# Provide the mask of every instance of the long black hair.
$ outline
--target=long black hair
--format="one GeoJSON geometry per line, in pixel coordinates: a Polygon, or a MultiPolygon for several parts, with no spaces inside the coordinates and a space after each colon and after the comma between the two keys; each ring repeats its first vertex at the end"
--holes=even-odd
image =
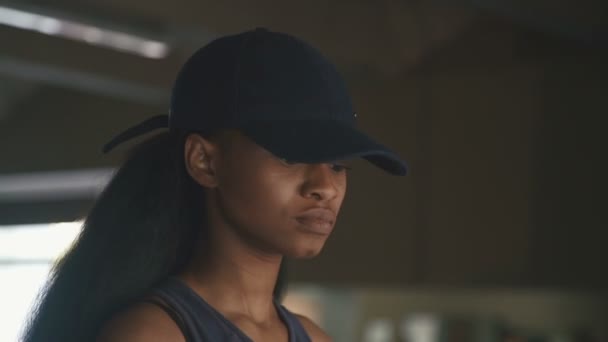
{"type": "Polygon", "coordinates": [[[191,257],[195,243],[205,231],[204,227],[205,217],[204,188],[195,183],[185,169],[183,147],[187,135],[183,132],[161,133],[137,146],[117,172],[97,200],[84,222],[81,233],[67,254],[54,266],[33,310],[23,335],[23,342],[54,341],[80,341],[93,340],[101,324],[114,313],[127,305],[168,276],[179,271],[191,257]]]}
{"type": "MultiPolygon", "coordinates": [[[[190,259],[197,243],[206,238],[205,216],[206,212],[204,188],[195,182],[187,173],[184,161],[184,146],[188,132],[168,132],[157,135],[134,148],[97,200],[85,220],[80,235],[67,253],[53,268],[26,325],[23,336],[23,342],[56,341],[64,342],[93,340],[102,324],[112,315],[137,300],[149,290],[169,276],[178,273],[190,259]]],[[[273,295],[280,301],[286,286],[286,267],[283,261],[273,295]]]]}

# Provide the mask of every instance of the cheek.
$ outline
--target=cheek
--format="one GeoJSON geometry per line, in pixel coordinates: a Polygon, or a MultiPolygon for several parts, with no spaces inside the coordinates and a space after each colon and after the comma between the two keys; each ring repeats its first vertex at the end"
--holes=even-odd
{"type": "Polygon", "coordinates": [[[337,195],[335,200],[336,206],[337,211],[339,211],[342,205],[344,199],[346,195],[347,185],[347,175],[345,174],[341,174],[335,181],[334,183],[337,191],[337,195]]]}
{"type": "Polygon", "coordinates": [[[277,228],[273,226],[284,224],[292,214],[290,210],[290,205],[297,193],[297,184],[285,180],[284,175],[261,170],[251,170],[245,174],[239,174],[224,180],[220,190],[224,207],[234,219],[234,223],[248,230],[264,230],[277,228]]]}

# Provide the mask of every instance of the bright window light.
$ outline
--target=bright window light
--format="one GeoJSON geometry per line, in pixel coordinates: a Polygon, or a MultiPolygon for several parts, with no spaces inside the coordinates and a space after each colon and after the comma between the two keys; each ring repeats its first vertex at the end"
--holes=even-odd
{"type": "Polygon", "coordinates": [[[0,233],[0,294],[0,320],[2,328],[0,330],[0,341],[12,342],[17,341],[34,300],[45,282],[52,265],[72,244],[80,232],[82,222],[61,223],[11,226],[0,226],[0,233]]]}
{"type": "Polygon", "coordinates": [[[0,227],[0,263],[18,263],[26,261],[41,262],[41,263],[52,262],[63,253],[76,237],[80,231],[82,224],[81,220],[76,222],[47,224],[25,225],[6,227],[0,227]]]}
{"type": "Polygon", "coordinates": [[[152,40],[126,33],[117,31],[109,30],[73,21],[61,19],[11,8],[0,6],[0,24],[14,27],[26,30],[36,31],[45,34],[59,36],[70,39],[138,55],[148,58],[159,59],[166,57],[169,52],[169,45],[160,41],[152,40]]]}

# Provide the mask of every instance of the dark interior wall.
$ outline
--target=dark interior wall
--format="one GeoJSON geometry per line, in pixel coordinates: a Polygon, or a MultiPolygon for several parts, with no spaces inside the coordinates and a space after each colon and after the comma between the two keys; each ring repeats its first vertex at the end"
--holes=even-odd
{"type": "Polygon", "coordinates": [[[476,283],[510,283],[522,277],[529,254],[530,211],[531,161],[534,118],[540,108],[535,93],[538,76],[533,67],[513,65],[494,69],[481,66],[428,75],[429,102],[427,115],[431,116],[428,132],[430,136],[426,171],[430,178],[427,189],[421,189],[428,202],[427,232],[422,243],[426,245],[422,258],[425,282],[463,284],[476,283]]]}
{"type": "Polygon", "coordinates": [[[543,284],[558,284],[564,286],[586,287],[592,284],[600,288],[608,289],[608,273],[604,270],[608,257],[608,216],[606,194],[608,190],[608,136],[605,131],[608,126],[608,68],[605,62],[608,58],[608,50],[598,51],[584,50],[578,53],[571,51],[545,64],[543,71],[542,88],[543,108],[538,127],[533,174],[535,194],[533,220],[535,229],[531,238],[537,247],[534,251],[534,279],[543,284]]]}
{"type": "Polygon", "coordinates": [[[608,260],[605,205],[606,137],[602,132],[606,125],[606,68],[603,62],[607,53],[599,48],[520,31],[502,32],[480,30],[447,49],[437,52],[439,57],[413,72],[395,78],[351,80],[360,107],[373,109],[377,120],[368,126],[370,131],[379,133],[407,158],[411,165],[411,174],[403,179],[391,178],[369,170],[353,175],[351,191],[335,236],[331,239],[323,256],[313,261],[295,263],[293,279],[362,284],[372,283],[412,285],[420,284],[466,286],[532,286],[589,289],[603,288],[607,284],[602,265],[608,260]]]}
{"type": "Polygon", "coordinates": [[[31,94],[27,101],[23,101],[16,106],[14,114],[3,120],[4,124],[0,126],[0,134],[3,142],[0,146],[0,154],[3,158],[2,173],[28,172],[103,167],[118,163],[125,149],[106,155],[101,154],[101,147],[112,137],[123,129],[138,122],[142,119],[167,111],[159,106],[148,106],[109,97],[97,96],[77,91],[52,87],[41,86],[31,94]],[[39,165],[45,165],[45,169],[41,169],[39,165]]]}
{"type": "MultiPolygon", "coordinates": [[[[466,43],[438,52],[442,59],[392,81],[385,79],[378,82],[379,90],[373,91],[375,84],[369,81],[362,81],[368,88],[357,94],[360,102],[378,110],[375,114],[377,131],[390,141],[393,136],[395,145],[411,163],[411,174],[403,179],[386,178],[382,175],[353,181],[353,187],[366,187],[365,196],[352,193],[345,220],[354,224],[350,229],[365,232],[354,236],[340,229],[327,247],[327,277],[332,280],[411,284],[430,283],[459,285],[520,283],[525,280],[526,265],[529,260],[531,223],[530,218],[531,164],[535,118],[540,109],[539,89],[540,75],[537,66],[517,60],[505,63],[502,55],[492,55],[493,46],[477,45],[475,51],[469,51],[466,43]],[[474,56],[477,52],[488,57],[476,64],[458,58],[462,54],[474,56]]],[[[310,277],[324,267],[310,265],[310,277]]],[[[342,220],[340,228],[346,225],[342,220]]]]}

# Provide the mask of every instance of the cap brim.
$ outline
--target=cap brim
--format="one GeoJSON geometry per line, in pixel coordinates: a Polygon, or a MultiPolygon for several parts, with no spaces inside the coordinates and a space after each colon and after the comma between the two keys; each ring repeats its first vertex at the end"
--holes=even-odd
{"type": "Polygon", "coordinates": [[[350,125],[330,120],[286,120],[282,121],[258,121],[242,125],[239,130],[259,145],[279,157],[293,162],[310,163],[317,163],[358,158],[363,158],[380,168],[394,175],[405,175],[407,171],[406,163],[395,153],[385,146],[376,142],[366,135],[350,125]]]}

